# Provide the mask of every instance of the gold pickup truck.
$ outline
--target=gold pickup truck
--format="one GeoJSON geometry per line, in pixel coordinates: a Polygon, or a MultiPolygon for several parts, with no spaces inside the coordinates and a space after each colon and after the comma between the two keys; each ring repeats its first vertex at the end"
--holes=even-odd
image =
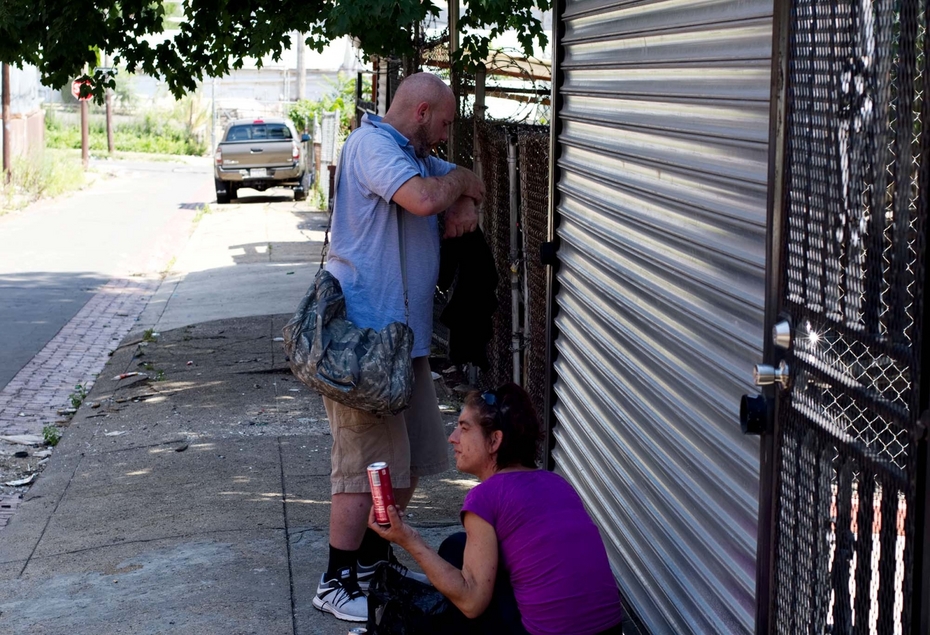
{"type": "Polygon", "coordinates": [[[307,141],[311,140],[308,134],[298,135],[290,121],[280,118],[237,119],[228,125],[214,155],[215,163],[214,168],[217,203],[225,204],[238,197],[238,189],[249,188],[261,191],[274,187],[293,187],[295,201],[305,200],[311,185],[311,172],[307,164],[307,141]]]}

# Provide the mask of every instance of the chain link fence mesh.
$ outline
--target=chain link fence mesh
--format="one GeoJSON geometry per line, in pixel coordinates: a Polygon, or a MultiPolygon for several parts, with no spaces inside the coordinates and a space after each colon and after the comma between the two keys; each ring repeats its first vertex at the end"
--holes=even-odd
{"type": "Polygon", "coordinates": [[[524,387],[530,395],[538,414],[542,415],[548,388],[546,381],[547,349],[547,288],[546,269],[540,258],[542,244],[548,240],[549,178],[550,134],[548,125],[531,128],[521,128],[518,132],[518,155],[520,163],[521,224],[524,246],[523,273],[525,281],[525,293],[526,331],[524,335],[524,387]]]}
{"type": "Polygon", "coordinates": [[[511,271],[514,267],[519,277],[518,286],[520,312],[516,337],[521,355],[519,382],[529,393],[538,411],[542,412],[547,389],[545,385],[546,343],[546,284],[545,269],[539,258],[540,246],[548,237],[549,179],[549,127],[479,120],[473,126],[477,136],[482,175],[487,189],[483,210],[484,231],[497,265],[499,275],[498,294],[498,309],[494,317],[493,337],[489,346],[490,370],[482,376],[483,386],[495,386],[514,379],[514,330],[513,325],[511,271]],[[517,182],[515,186],[519,201],[517,260],[511,261],[511,221],[510,198],[511,186],[508,161],[508,146],[512,143],[516,146],[517,182]]]}

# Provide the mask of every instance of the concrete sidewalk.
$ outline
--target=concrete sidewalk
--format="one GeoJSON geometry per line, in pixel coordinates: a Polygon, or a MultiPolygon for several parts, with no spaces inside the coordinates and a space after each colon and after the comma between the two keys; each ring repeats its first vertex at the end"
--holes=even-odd
{"type": "MultiPolygon", "coordinates": [[[[16,634],[191,633],[344,634],[352,625],[316,611],[310,603],[327,557],[330,437],[321,401],[289,373],[280,340],[281,328],[315,274],[326,216],[268,197],[257,198],[204,216],[173,269],[154,294],[137,325],[115,351],[41,474],[0,536],[0,632],[16,634]]],[[[458,507],[474,480],[452,471],[424,480],[409,510],[410,520],[434,545],[458,526],[458,507]]],[[[450,431],[455,414],[451,408],[446,421],[450,431]]]]}

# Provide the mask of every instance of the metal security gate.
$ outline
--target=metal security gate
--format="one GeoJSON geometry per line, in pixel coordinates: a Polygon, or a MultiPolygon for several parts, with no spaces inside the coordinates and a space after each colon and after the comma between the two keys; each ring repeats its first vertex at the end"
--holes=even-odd
{"type": "Polygon", "coordinates": [[[777,386],[772,450],[772,508],[759,511],[772,522],[760,532],[762,572],[758,632],[785,634],[860,633],[886,635],[927,633],[926,434],[927,376],[925,296],[928,183],[927,22],[926,6],[921,0],[871,1],[796,0],[779,6],[777,34],[785,81],[779,101],[785,122],[778,143],[783,150],[783,169],[774,198],[773,217],[777,223],[772,280],[778,284],[778,314],[769,348],[771,366],[756,367],[760,383],[777,386]]]}
{"type": "Polygon", "coordinates": [[[651,634],[747,634],[754,628],[759,459],[758,439],[741,435],[737,421],[741,394],[753,388],[749,368],[760,359],[763,349],[772,13],[772,0],[567,0],[557,8],[559,31],[556,44],[553,114],[553,234],[558,243],[558,270],[551,279],[552,393],[549,404],[553,467],[576,487],[601,529],[623,597],[651,634]]]}

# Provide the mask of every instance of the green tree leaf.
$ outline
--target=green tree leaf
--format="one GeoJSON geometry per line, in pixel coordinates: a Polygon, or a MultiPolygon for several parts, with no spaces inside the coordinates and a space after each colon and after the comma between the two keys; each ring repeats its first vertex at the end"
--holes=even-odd
{"type": "MultiPolygon", "coordinates": [[[[439,13],[433,3],[416,0],[264,0],[184,0],[179,12],[173,4],[170,12],[157,0],[2,0],[0,4],[0,61],[16,65],[31,64],[39,68],[45,84],[59,89],[87,71],[92,73],[92,94],[98,103],[102,102],[107,87],[113,88],[113,79],[97,69],[101,51],[131,72],[142,72],[163,79],[176,98],[194,90],[203,77],[220,77],[243,66],[246,59],[279,58],[291,42],[291,32],[305,33],[307,46],[320,51],[332,39],[347,35],[358,38],[365,56],[400,56],[415,52],[415,24],[439,13]],[[177,19],[177,29],[165,33],[167,12],[177,19]]],[[[481,63],[488,53],[489,40],[512,28],[528,55],[534,44],[545,45],[547,37],[533,10],[548,9],[551,0],[477,0],[465,7],[460,20],[461,29],[488,29],[490,36],[467,34],[455,63],[465,66],[481,63]]]]}

